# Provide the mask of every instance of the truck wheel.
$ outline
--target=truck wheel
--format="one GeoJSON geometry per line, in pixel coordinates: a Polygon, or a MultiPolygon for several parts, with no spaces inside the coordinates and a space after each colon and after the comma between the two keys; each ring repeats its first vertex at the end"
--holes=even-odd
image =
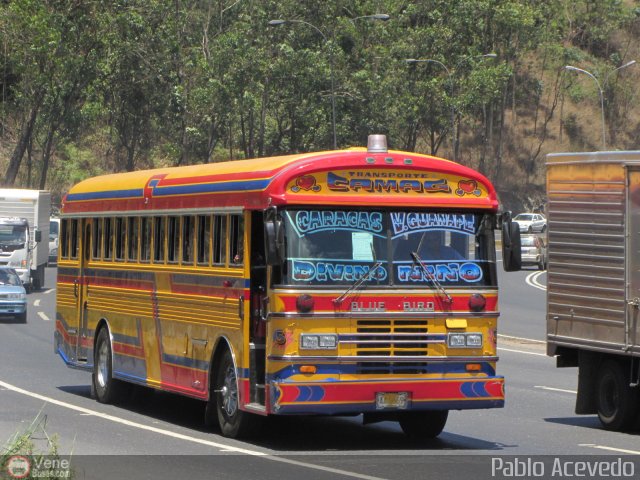
{"type": "Polygon", "coordinates": [[[98,402],[107,404],[111,403],[115,403],[123,399],[129,385],[117,379],[114,379],[112,369],[113,359],[108,329],[104,326],[99,332],[96,340],[94,354],[94,364],[93,383],[94,389],[98,402]]]}
{"type": "Polygon", "coordinates": [[[398,421],[404,433],[409,437],[416,440],[425,439],[431,439],[437,437],[443,430],[448,417],[448,410],[434,410],[432,411],[399,412],[398,417],[398,421]]]}
{"type": "Polygon", "coordinates": [[[240,405],[237,378],[231,354],[227,349],[220,359],[216,372],[212,395],[215,394],[215,405],[218,421],[222,434],[227,437],[234,438],[248,437],[255,433],[259,425],[260,418],[256,415],[246,412],[240,409],[240,405]]]}
{"type": "Polygon", "coordinates": [[[33,274],[31,276],[32,288],[35,292],[41,289],[42,283],[41,285],[40,273],[39,269],[35,271],[30,272],[33,274]]]}
{"type": "Polygon", "coordinates": [[[597,381],[597,407],[598,417],[606,430],[623,431],[633,428],[635,420],[639,412],[639,397],[638,388],[630,388],[629,380],[622,363],[612,360],[606,360],[599,369],[597,381]]]}

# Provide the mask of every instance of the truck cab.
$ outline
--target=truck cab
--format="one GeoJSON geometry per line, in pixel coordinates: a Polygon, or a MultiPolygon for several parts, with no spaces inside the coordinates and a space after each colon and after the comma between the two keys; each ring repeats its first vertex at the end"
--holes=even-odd
{"type": "Polygon", "coordinates": [[[15,270],[22,282],[26,285],[30,284],[30,254],[32,249],[28,223],[27,219],[14,217],[15,218],[0,218],[0,266],[6,266],[15,270]]]}

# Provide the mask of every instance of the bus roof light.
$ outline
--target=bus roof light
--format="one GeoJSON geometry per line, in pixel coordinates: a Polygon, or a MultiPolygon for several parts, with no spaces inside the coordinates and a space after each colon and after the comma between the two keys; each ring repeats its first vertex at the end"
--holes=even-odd
{"type": "Polygon", "coordinates": [[[368,152],[373,153],[385,153],[388,151],[387,144],[387,140],[386,135],[380,134],[374,134],[368,136],[368,143],[367,148],[368,152]]]}

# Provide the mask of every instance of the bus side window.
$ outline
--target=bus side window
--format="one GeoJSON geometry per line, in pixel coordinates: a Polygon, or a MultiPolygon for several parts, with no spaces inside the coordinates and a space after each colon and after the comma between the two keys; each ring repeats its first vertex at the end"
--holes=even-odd
{"type": "Polygon", "coordinates": [[[71,221],[71,229],[70,236],[67,241],[70,243],[70,250],[68,254],[71,259],[77,260],[79,256],[79,220],[75,219],[71,221]]]}
{"type": "Polygon", "coordinates": [[[243,266],[243,253],[244,231],[244,223],[241,215],[230,215],[230,232],[229,237],[230,247],[230,262],[232,266],[243,266]]]}
{"type": "Polygon", "coordinates": [[[158,263],[163,264],[165,261],[165,227],[164,217],[154,217],[154,234],[153,249],[154,253],[153,255],[154,263],[158,263]]]}
{"type": "Polygon", "coordinates": [[[102,252],[102,218],[94,218],[92,223],[93,227],[93,230],[91,238],[92,248],[92,254],[91,256],[92,260],[100,260],[102,252]]]}
{"type": "Polygon", "coordinates": [[[151,237],[151,218],[141,218],[140,221],[141,225],[140,252],[140,261],[146,263],[150,261],[151,237]]]}
{"type": "Polygon", "coordinates": [[[130,217],[126,220],[128,220],[127,232],[128,237],[127,244],[127,260],[135,263],[138,259],[138,251],[139,229],[139,217],[130,217]]]}
{"type": "Polygon", "coordinates": [[[197,263],[200,265],[209,265],[211,242],[211,216],[205,216],[201,215],[197,217],[197,263]]]}
{"type": "Polygon", "coordinates": [[[189,216],[182,217],[182,265],[192,265],[193,263],[194,237],[193,232],[193,217],[189,216]]]}
{"type": "Polygon", "coordinates": [[[103,223],[104,236],[103,255],[103,260],[111,260],[113,257],[113,218],[104,218],[103,223]]]}
{"type": "Polygon", "coordinates": [[[60,253],[60,258],[65,259],[69,258],[68,245],[69,247],[70,224],[71,220],[63,219],[61,222],[60,233],[59,237],[60,241],[59,249],[60,253]]]}
{"type": "Polygon", "coordinates": [[[167,263],[177,263],[179,256],[180,232],[180,217],[174,216],[168,217],[167,234],[167,263]]]}
{"type": "Polygon", "coordinates": [[[216,265],[226,265],[226,239],[227,215],[214,215],[213,247],[213,263],[216,265]]]}
{"type": "Polygon", "coordinates": [[[115,240],[115,259],[118,261],[123,261],[125,257],[126,233],[126,220],[121,217],[116,217],[115,240]]]}

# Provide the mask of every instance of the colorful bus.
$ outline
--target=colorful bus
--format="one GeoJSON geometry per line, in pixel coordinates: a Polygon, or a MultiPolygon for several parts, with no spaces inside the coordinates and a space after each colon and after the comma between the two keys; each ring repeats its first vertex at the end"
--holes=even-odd
{"type": "Polygon", "coordinates": [[[506,270],[519,269],[518,230],[507,214],[499,214],[496,193],[490,182],[478,172],[451,161],[421,154],[387,150],[385,136],[371,136],[369,147],[105,175],[80,182],[63,197],[58,265],[55,349],[68,366],[92,372],[95,395],[100,402],[117,402],[133,383],[206,401],[205,421],[218,422],[224,436],[248,436],[265,415],[363,415],[365,422],[396,420],[410,436],[435,437],[443,430],[449,410],[503,407],[505,379],[495,373],[498,306],[495,229],[502,227],[503,259],[506,270]]]}

